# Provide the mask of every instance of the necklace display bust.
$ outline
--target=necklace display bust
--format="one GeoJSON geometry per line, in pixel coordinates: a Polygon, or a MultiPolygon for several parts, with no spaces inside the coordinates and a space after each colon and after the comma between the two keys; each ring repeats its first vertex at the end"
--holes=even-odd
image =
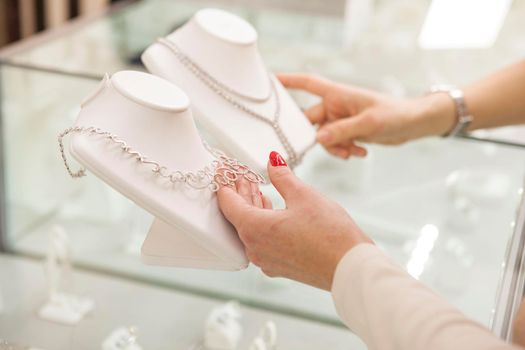
{"type": "Polygon", "coordinates": [[[123,71],[105,78],[95,93],[83,103],[75,127],[93,127],[109,133],[120,140],[125,140],[125,144],[112,142],[113,138],[95,133],[75,133],[71,135],[70,153],[88,170],[156,217],[142,249],[144,261],[148,263],[214,269],[238,270],[248,265],[242,244],[233,228],[222,215],[218,207],[215,193],[207,189],[198,190],[179,182],[173,182],[155,172],[155,166],[139,160],[139,156],[131,153],[138,151],[141,157],[154,160],[170,171],[195,172],[212,164],[216,159],[204,145],[196,128],[189,108],[190,102],[185,93],[170,82],[146,73],[123,71]]]}
{"type": "Polygon", "coordinates": [[[301,155],[315,143],[315,131],[303,114],[276,78],[268,72],[257,49],[257,32],[249,23],[238,17],[225,11],[213,9],[205,9],[199,11],[183,26],[168,36],[165,40],[153,44],[142,54],[142,59],[149,71],[174,83],[186,90],[193,103],[193,109],[198,120],[209,133],[213,135],[225,151],[244,162],[258,172],[266,173],[266,164],[269,152],[275,150],[283,154],[291,164],[298,163],[301,155]],[[254,117],[254,113],[262,116],[269,121],[254,117]],[[298,156],[297,162],[293,161],[294,153],[298,156]]]}

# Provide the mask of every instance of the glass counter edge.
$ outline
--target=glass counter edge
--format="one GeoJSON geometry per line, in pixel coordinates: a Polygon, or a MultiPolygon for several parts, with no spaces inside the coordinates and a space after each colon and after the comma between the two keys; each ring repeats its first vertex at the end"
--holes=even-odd
{"type": "Polygon", "coordinates": [[[493,332],[501,338],[507,341],[511,341],[512,335],[512,324],[516,313],[521,303],[525,290],[525,196],[525,176],[524,176],[521,190],[521,195],[520,204],[516,213],[513,232],[510,240],[507,245],[505,261],[503,263],[499,286],[497,293],[493,316],[490,323],[490,327],[493,332]]]}

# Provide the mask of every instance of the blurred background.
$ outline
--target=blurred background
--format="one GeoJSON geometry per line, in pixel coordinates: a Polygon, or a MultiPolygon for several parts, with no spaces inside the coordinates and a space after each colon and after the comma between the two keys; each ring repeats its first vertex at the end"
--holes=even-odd
{"type": "Polygon", "coordinates": [[[44,30],[58,27],[71,19],[81,16],[91,15],[101,11],[111,4],[122,0],[0,0],[0,46],[22,39],[44,30]]]}
{"type": "MultiPolygon", "coordinates": [[[[96,14],[104,10],[112,4],[124,1],[129,2],[133,0],[0,0],[0,47],[50,28],[55,28],[74,18],[96,14]]],[[[291,0],[287,1],[269,0],[235,0],[229,1],[223,0],[219,2],[225,2],[242,5],[244,3],[254,6],[262,6],[292,9],[302,11],[311,11],[317,13],[336,15],[341,13],[344,8],[344,0],[321,1],[315,0],[291,0]]]]}
{"type": "MultiPolygon", "coordinates": [[[[258,47],[266,65],[272,72],[301,71],[403,97],[423,95],[432,84],[449,83],[461,86],[525,57],[525,1],[521,0],[21,0],[0,0],[0,277],[0,350],[3,339],[44,349],[95,350],[117,326],[139,326],[139,342],[154,350],[186,349],[203,337],[203,323],[212,308],[232,299],[242,303],[246,336],[242,341],[244,350],[265,320],[275,320],[280,332],[280,349],[365,349],[364,345],[340,323],[328,293],[284,279],[270,279],[253,266],[237,273],[148,266],[140,261],[140,248],[153,217],[92,175],[74,182],[66,173],[56,143],[57,134],[74,123],[81,101],[96,90],[104,74],[126,69],[145,70],[139,55],[157,39],[177,29],[203,7],[221,8],[247,20],[258,31],[258,47]],[[49,280],[41,263],[49,258],[50,237],[61,227],[70,246],[75,278],[67,290],[93,299],[97,305],[92,313],[73,327],[43,320],[37,313],[47,300],[49,280]]],[[[319,145],[313,148],[295,171],[300,178],[342,205],[388,255],[470,317],[505,337],[514,299],[523,289],[515,283],[522,270],[519,265],[525,245],[524,225],[525,133],[524,126],[480,131],[466,137],[422,139],[399,147],[369,146],[369,157],[344,162],[329,156],[319,145]]],[[[302,108],[317,102],[315,97],[292,90],[291,94],[302,108]]],[[[280,207],[284,203],[270,185],[261,189],[280,207]]]]}

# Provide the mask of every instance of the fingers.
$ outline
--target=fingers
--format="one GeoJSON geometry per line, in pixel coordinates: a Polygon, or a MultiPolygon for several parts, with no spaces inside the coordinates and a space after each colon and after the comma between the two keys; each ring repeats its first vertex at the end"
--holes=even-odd
{"type": "Polygon", "coordinates": [[[263,208],[266,209],[273,209],[273,205],[271,201],[267,196],[263,195],[262,198],[263,208]]]}
{"type": "Polygon", "coordinates": [[[351,117],[342,119],[331,122],[324,125],[318,130],[317,137],[317,141],[326,147],[333,146],[339,144],[343,144],[367,135],[371,132],[372,123],[367,123],[362,115],[358,115],[351,117]]]}
{"type": "Polygon", "coordinates": [[[267,198],[263,200],[264,196],[260,190],[258,184],[247,180],[242,178],[235,182],[235,186],[236,190],[239,195],[247,204],[252,205],[260,209],[269,209],[266,207],[272,208],[271,201],[267,198]]]}
{"type": "Polygon", "coordinates": [[[324,106],[324,105],[321,101],[321,103],[315,105],[305,110],[304,113],[309,120],[312,124],[319,124],[324,122],[326,118],[324,106]]]}
{"type": "Polygon", "coordinates": [[[344,159],[348,159],[351,155],[352,154],[350,148],[351,147],[340,146],[336,145],[334,146],[326,147],[325,149],[331,154],[336,157],[344,159]]]}
{"type": "Polygon", "coordinates": [[[259,189],[259,188],[258,184],[251,182],[250,181],[251,194],[251,198],[253,205],[257,207],[262,209],[263,207],[262,193],[259,189]]]}
{"type": "Polygon", "coordinates": [[[243,218],[254,212],[257,208],[247,202],[246,199],[236,192],[236,190],[228,186],[223,186],[217,191],[217,196],[219,207],[221,211],[227,220],[231,222],[235,227],[239,226],[243,218]]]}
{"type": "Polygon", "coordinates": [[[270,153],[268,165],[267,165],[269,177],[274,186],[284,199],[287,202],[291,200],[299,193],[303,186],[302,182],[296,177],[280,154],[274,151],[270,153]]]}
{"type": "Polygon", "coordinates": [[[249,181],[243,178],[241,178],[235,182],[236,191],[248,204],[253,205],[253,201],[252,190],[251,185],[249,181]]]}
{"type": "Polygon", "coordinates": [[[319,96],[324,96],[329,89],[333,84],[328,80],[308,74],[297,73],[291,74],[283,73],[276,76],[286,88],[297,89],[305,90],[306,91],[319,96]]]}
{"type": "Polygon", "coordinates": [[[326,147],[325,148],[329,153],[335,156],[343,159],[347,159],[353,156],[360,157],[365,157],[368,153],[365,147],[357,145],[352,142],[347,143],[349,144],[343,145],[340,144],[326,147]]]}
{"type": "Polygon", "coordinates": [[[367,149],[361,146],[357,145],[354,144],[351,150],[352,155],[359,157],[366,157],[368,153],[367,149]]]}

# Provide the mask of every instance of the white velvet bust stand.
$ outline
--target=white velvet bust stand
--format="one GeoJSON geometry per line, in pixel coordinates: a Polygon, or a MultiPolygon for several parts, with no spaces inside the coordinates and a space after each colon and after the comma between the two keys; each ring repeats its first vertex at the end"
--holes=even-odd
{"type": "MultiPolygon", "coordinates": [[[[174,185],[152,172],[152,166],[143,164],[123,152],[118,146],[99,136],[76,134],[71,137],[70,153],[92,173],[156,217],[142,248],[142,256],[145,263],[211,269],[234,270],[245,268],[248,264],[242,244],[233,228],[222,215],[217,204],[216,195],[209,190],[196,190],[181,184],[174,185]]],[[[92,126],[117,135],[135,150],[167,167],[171,171],[196,171],[210,164],[214,158],[205,148],[195,126],[189,106],[189,99],[179,88],[167,81],[147,73],[122,71],[103,81],[96,92],[84,102],[75,126],[92,126]]]]}
{"type": "MultiPolygon", "coordinates": [[[[257,32],[247,21],[225,11],[213,9],[204,9],[197,12],[185,25],[169,35],[166,39],[173,42],[188,56],[220,82],[237,91],[262,101],[270,94],[271,88],[266,68],[257,49],[257,32]]],[[[272,150],[278,151],[286,159],[288,156],[272,128],[229,104],[199,80],[177,60],[172,51],[163,44],[154,43],[142,54],[142,61],[150,72],[171,81],[185,90],[193,102],[193,110],[198,121],[209,133],[215,137],[224,150],[247,164],[260,173],[265,174],[268,155],[272,150]]],[[[272,76],[276,84],[276,89],[281,101],[281,114],[279,122],[285,134],[298,154],[307,151],[315,142],[315,130],[277,79],[272,76]]],[[[272,120],[274,112],[275,101],[273,97],[265,102],[240,100],[247,106],[272,120]]]]}

